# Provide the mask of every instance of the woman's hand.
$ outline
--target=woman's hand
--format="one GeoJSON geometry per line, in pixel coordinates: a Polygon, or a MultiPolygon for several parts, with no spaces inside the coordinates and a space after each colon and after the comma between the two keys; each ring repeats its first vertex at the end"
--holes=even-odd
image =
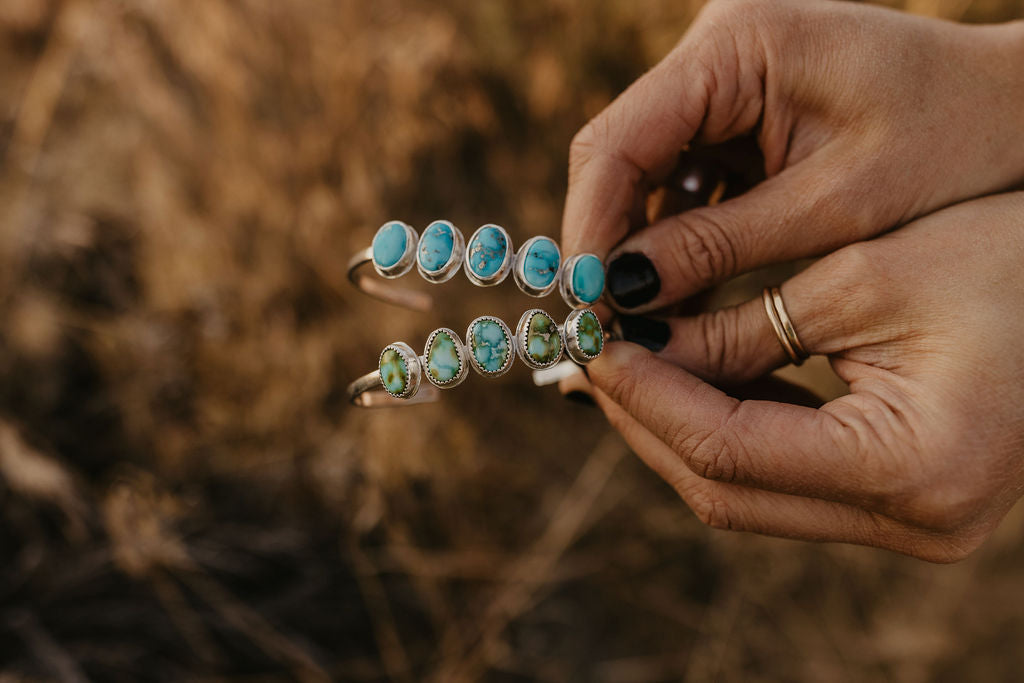
{"type": "Polygon", "coordinates": [[[1006,189],[1024,180],[1024,25],[968,26],[853,3],[739,0],[711,1],[674,51],[581,130],[570,152],[570,182],[563,224],[564,253],[591,251],[609,259],[608,289],[619,308],[642,312],[662,307],[757,266],[825,253],[875,235],[949,204],[1006,189]],[[688,211],[643,227],[646,193],[670,171],[684,145],[721,141],[755,130],[764,155],[768,180],[743,195],[714,207],[688,211]]]}
{"type": "Polygon", "coordinates": [[[879,546],[934,561],[962,559],[991,532],[1024,488],[1024,191],[964,203],[919,220],[887,236],[839,249],[785,283],[781,293],[809,352],[830,355],[835,371],[850,385],[852,393],[816,409],[765,401],[737,401],[690,373],[729,379],[761,375],[786,361],[758,299],[736,308],[673,322],[681,343],[656,354],[628,342],[612,342],[588,368],[597,402],[639,455],[677,490],[703,521],[713,526],[812,540],[840,541],[879,546]],[[705,345],[701,329],[723,330],[705,345]]]}
{"type": "Polygon", "coordinates": [[[1024,215],[1024,192],[971,201],[919,218],[956,202],[1005,190],[1024,182],[1024,77],[1024,24],[972,28],[861,5],[825,2],[719,0],[710,4],[674,51],[583,129],[573,143],[562,241],[567,254],[588,250],[608,257],[608,287],[617,308],[635,313],[668,307],[716,283],[762,265],[830,253],[781,287],[787,307],[808,352],[827,355],[853,392],[818,409],[764,401],[737,401],[705,382],[740,384],[764,375],[787,361],[759,300],[723,311],[643,325],[629,318],[638,338],[655,332],[657,354],[630,343],[612,343],[590,367],[591,391],[606,414],[642,457],[711,525],[805,539],[842,541],[880,546],[938,562],[963,558],[985,538],[1024,490],[1024,215]],[[719,142],[755,131],[769,178],[741,196],[645,224],[647,193],[665,179],[685,146],[719,142]],[[876,235],[910,222],[885,238],[876,235]]]}

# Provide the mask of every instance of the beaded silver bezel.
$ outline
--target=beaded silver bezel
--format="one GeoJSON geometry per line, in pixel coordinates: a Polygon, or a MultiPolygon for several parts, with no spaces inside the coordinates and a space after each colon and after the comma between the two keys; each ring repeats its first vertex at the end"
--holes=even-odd
{"type": "Polygon", "coordinates": [[[575,362],[580,365],[585,365],[599,356],[603,352],[606,341],[604,337],[604,330],[598,317],[589,307],[572,311],[567,317],[563,329],[563,340],[567,355],[575,362]],[[578,336],[580,319],[587,313],[593,314],[598,326],[599,336],[601,340],[601,350],[596,354],[589,354],[580,347],[578,336]]]}
{"type": "Polygon", "coordinates": [[[594,301],[588,302],[581,299],[575,294],[572,285],[572,276],[576,266],[581,259],[588,256],[598,257],[590,253],[581,253],[571,257],[562,264],[561,271],[558,279],[559,283],[559,291],[562,298],[570,308],[577,309],[587,308],[593,305],[599,301],[603,295],[604,287],[602,291],[594,301]]]}
{"type": "Polygon", "coordinates": [[[484,315],[478,317],[469,323],[466,333],[466,349],[467,355],[475,371],[482,376],[490,378],[497,378],[508,372],[512,365],[516,356],[516,343],[515,339],[506,323],[497,317],[484,315]],[[494,371],[489,371],[482,367],[477,360],[473,351],[473,332],[476,325],[483,321],[491,321],[497,323],[503,331],[509,348],[506,359],[502,367],[494,371]]]}
{"type": "Polygon", "coordinates": [[[565,351],[565,340],[561,329],[556,321],[551,316],[541,309],[531,309],[523,313],[516,328],[516,348],[517,354],[522,362],[533,370],[541,370],[555,365],[562,357],[565,351]],[[529,325],[538,314],[543,315],[550,320],[554,327],[559,340],[559,350],[557,355],[552,361],[545,363],[538,362],[529,355],[528,348],[529,325]]]}
{"type": "Polygon", "coordinates": [[[512,269],[514,257],[513,243],[507,231],[501,226],[494,224],[486,224],[477,228],[466,243],[465,253],[463,261],[466,276],[473,284],[483,287],[496,285],[504,281],[512,269]],[[496,272],[489,276],[480,276],[475,273],[471,265],[471,247],[474,241],[482,231],[490,228],[495,228],[499,230],[505,239],[506,245],[504,260],[496,272]]]}
{"type": "Polygon", "coordinates": [[[452,231],[453,239],[453,248],[448,260],[441,268],[432,271],[425,268],[422,264],[419,257],[419,245],[417,245],[415,264],[419,274],[427,281],[433,283],[443,283],[453,278],[462,264],[465,252],[465,239],[461,231],[452,222],[445,220],[434,220],[423,231],[424,236],[431,227],[437,224],[445,225],[452,231]]]}
{"type": "Polygon", "coordinates": [[[376,272],[381,276],[388,279],[393,279],[401,277],[410,271],[414,265],[418,248],[418,234],[412,227],[401,221],[387,221],[378,228],[371,243],[371,262],[376,272]],[[401,258],[393,266],[383,267],[378,264],[372,254],[372,243],[383,228],[396,223],[404,227],[406,234],[406,241],[405,250],[401,258]]]}
{"type": "Polygon", "coordinates": [[[469,365],[466,358],[467,350],[458,334],[449,328],[438,328],[432,332],[425,343],[422,358],[423,376],[434,386],[443,389],[448,389],[456,387],[464,381],[468,375],[469,365]],[[433,378],[429,366],[429,355],[430,349],[436,337],[442,332],[448,334],[454,343],[459,362],[459,369],[455,377],[447,381],[440,381],[433,378]]]}
{"type": "Polygon", "coordinates": [[[561,271],[561,252],[557,242],[547,236],[534,236],[521,245],[516,255],[513,273],[515,281],[520,290],[532,297],[545,297],[558,287],[561,271]],[[541,240],[549,242],[554,245],[558,258],[558,267],[551,281],[547,286],[540,288],[530,284],[526,279],[525,266],[529,251],[533,244],[541,240]]]}
{"type": "Polygon", "coordinates": [[[418,391],[421,379],[421,365],[418,357],[410,346],[403,342],[395,342],[388,345],[382,350],[378,360],[378,374],[383,390],[394,398],[403,399],[412,398],[418,391]],[[390,349],[396,350],[405,362],[408,375],[408,380],[405,392],[395,393],[388,389],[380,372],[380,367],[383,360],[383,355],[390,349]]]}

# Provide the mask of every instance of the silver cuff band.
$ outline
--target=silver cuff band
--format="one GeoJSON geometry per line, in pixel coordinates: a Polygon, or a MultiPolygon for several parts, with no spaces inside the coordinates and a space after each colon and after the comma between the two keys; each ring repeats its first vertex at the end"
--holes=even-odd
{"type": "Polygon", "coordinates": [[[435,387],[422,387],[415,396],[405,399],[396,398],[385,391],[382,387],[379,370],[374,370],[351,383],[347,389],[350,402],[354,405],[369,408],[413,405],[419,403],[428,403],[437,401],[440,392],[435,387]]]}
{"type": "Polygon", "coordinates": [[[364,270],[360,272],[363,266],[373,263],[371,246],[353,255],[347,266],[347,276],[354,286],[370,296],[382,301],[420,312],[429,311],[433,306],[433,297],[423,292],[394,287],[383,281],[374,278],[364,270]]]}

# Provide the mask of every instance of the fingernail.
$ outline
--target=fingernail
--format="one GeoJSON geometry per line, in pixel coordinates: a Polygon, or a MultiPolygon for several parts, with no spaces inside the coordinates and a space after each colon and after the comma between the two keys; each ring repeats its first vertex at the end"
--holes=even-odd
{"type": "Polygon", "coordinates": [[[590,395],[582,391],[577,390],[569,392],[565,396],[565,398],[571,401],[579,404],[592,406],[596,405],[595,401],[590,395]]]}
{"type": "Polygon", "coordinates": [[[671,333],[669,325],[664,321],[638,316],[620,316],[618,320],[624,340],[641,345],[654,352],[660,351],[667,345],[671,333]]]}
{"type": "Polygon", "coordinates": [[[614,300],[623,308],[632,308],[651,301],[660,291],[660,279],[651,261],[641,253],[626,253],[619,256],[609,264],[607,271],[607,288],[614,300]]]}

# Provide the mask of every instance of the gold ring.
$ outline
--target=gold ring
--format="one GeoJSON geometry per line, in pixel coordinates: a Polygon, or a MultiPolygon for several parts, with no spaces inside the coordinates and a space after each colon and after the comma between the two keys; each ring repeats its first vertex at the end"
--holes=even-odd
{"type": "Polygon", "coordinates": [[[779,287],[772,287],[763,289],[762,297],[764,306],[770,323],[783,349],[793,364],[799,366],[809,355],[799,338],[791,319],[786,311],[779,287]]]}

